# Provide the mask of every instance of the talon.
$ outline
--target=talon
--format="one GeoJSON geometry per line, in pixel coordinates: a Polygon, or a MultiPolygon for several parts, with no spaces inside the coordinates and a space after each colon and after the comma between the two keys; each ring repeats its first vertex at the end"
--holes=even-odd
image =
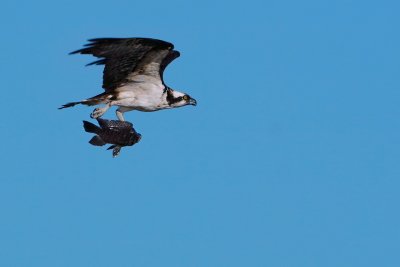
{"type": "Polygon", "coordinates": [[[91,118],[96,119],[100,117],[104,114],[104,110],[100,108],[95,108],[97,109],[94,109],[92,113],[90,115],[91,118]]]}

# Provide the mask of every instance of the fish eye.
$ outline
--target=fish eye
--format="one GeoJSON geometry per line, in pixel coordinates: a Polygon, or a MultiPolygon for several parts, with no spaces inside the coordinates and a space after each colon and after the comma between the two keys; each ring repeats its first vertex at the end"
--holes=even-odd
{"type": "Polygon", "coordinates": [[[183,98],[183,100],[187,101],[189,98],[189,96],[188,95],[184,95],[183,98]]]}

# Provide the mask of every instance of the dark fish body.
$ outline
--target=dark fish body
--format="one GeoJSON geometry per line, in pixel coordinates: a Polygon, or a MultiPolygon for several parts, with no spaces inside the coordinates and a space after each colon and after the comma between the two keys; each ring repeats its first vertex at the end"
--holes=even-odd
{"type": "Polygon", "coordinates": [[[85,131],[96,134],[89,142],[91,144],[97,146],[102,146],[106,144],[113,144],[109,149],[113,149],[113,155],[114,157],[118,155],[121,147],[127,146],[131,146],[135,144],[140,141],[141,135],[134,130],[132,123],[124,121],[114,120],[109,120],[98,118],[97,119],[99,126],[96,125],[87,121],[83,121],[85,131]]]}

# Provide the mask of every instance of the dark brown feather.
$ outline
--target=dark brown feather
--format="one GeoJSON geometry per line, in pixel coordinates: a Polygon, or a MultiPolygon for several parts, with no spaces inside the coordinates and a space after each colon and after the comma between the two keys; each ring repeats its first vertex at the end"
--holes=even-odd
{"type": "MultiPolygon", "coordinates": [[[[127,76],[132,73],[140,62],[146,55],[146,54],[155,49],[166,50],[172,50],[174,46],[171,43],[160,40],[148,38],[99,38],[89,40],[89,43],[83,48],[70,53],[71,54],[90,54],[101,59],[88,64],[89,65],[105,65],[103,73],[103,87],[106,92],[112,91],[127,82],[127,76]]],[[[163,64],[163,68],[160,68],[162,78],[162,72],[171,60],[167,64],[163,64]]]]}

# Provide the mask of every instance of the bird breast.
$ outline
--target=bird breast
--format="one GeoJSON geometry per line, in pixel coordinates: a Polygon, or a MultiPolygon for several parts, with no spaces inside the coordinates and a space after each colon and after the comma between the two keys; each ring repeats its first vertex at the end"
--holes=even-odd
{"type": "Polygon", "coordinates": [[[166,103],[166,97],[163,91],[164,86],[151,83],[130,83],[123,87],[117,89],[116,100],[113,101],[113,105],[121,106],[143,111],[154,111],[168,107],[168,103],[166,103]]]}

